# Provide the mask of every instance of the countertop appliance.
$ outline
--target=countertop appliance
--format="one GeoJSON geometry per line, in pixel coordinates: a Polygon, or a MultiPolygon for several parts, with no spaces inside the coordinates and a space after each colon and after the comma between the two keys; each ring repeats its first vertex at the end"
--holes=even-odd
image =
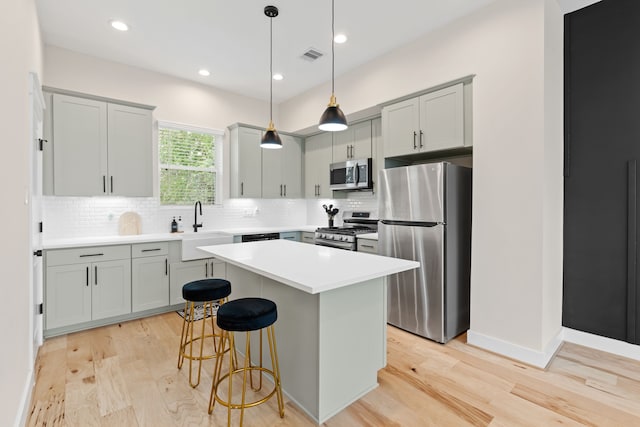
{"type": "Polygon", "coordinates": [[[369,190],[373,188],[373,181],[371,176],[372,168],[372,158],[366,158],[368,159],[350,160],[338,163],[332,163],[330,166],[330,190],[345,190],[350,191],[369,190]]]}
{"type": "Polygon", "coordinates": [[[260,233],[258,234],[254,234],[242,235],[241,238],[241,242],[250,242],[266,240],[275,240],[280,238],[280,237],[279,233],[260,233]]]}
{"type": "Polygon", "coordinates": [[[354,251],[357,249],[357,234],[373,233],[377,232],[378,219],[370,212],[360,211],[345,211],[343,214],[343,221],[344,225],[341,227],[322,227],[317,229],[315,233],[315,241],[316,245],[320,245],[344,249],[354,251]]]}
{"type": "Polygon", "coordinates": [[[380,172],[378,247],[381,255],[418,261],[422,266],[418,269],[392,275],[388,278],[388,323],[414,333],[441,343],[446,342],[469,328],[470,297],[471,169],[443,162],[387,169],[380,172]]]}

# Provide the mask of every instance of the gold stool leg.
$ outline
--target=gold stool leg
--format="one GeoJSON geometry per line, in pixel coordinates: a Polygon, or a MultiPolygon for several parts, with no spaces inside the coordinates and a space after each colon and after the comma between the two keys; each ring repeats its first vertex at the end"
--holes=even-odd
{"type": "MultiPolygon", "coordinates": [[[[216,361],[214,369],[213,376],[208,412],[210,414],[212,413],[216,400],[217,387],[220,381],[223,362],[224,352],[226,341],[229,341],[229,336],[227,332],[221,329],[220,343],[216,355],[216,361]]],[[[230,366],[234,365],[233,364],[233,354],[230,350],[229,354],[230,362],[230,366]]]]}
{"type": "Polygon", "coordinates": [[[278,359],[274,325],[272,323],[267,329],[267,334],[269,343],[270,353],[275,384],[279,410],[281,419],[284,417],[284,407],[281,387],[281,383],[278,359]]]}
{"type": "Polygon", "coordinates": [[[178,362],[178,369],[181,369],[184,361],[184,354],[183,349],[184,345],[185,347],[188,330],[188,326],[186,329],[187,322],[188,302],[185,302],[183,321],[181,335],[179,351],[178,362]],[[185,333],[185,328],[186,330],[187,333],[185,333]]]}

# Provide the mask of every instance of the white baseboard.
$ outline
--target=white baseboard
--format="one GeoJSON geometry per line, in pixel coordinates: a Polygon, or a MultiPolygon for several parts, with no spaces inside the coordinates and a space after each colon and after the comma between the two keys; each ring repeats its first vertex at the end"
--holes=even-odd
{"type": "Polygon", "coordinates": [[[564,327],[563,330],[563,340],[569,342],[614,354],[620,356],[640,361],[640,346],[617,340],[564,327]]]}
{"type": "Polygon", "coordinates": [[[20,427],[26,425],[27,419],[29,414],[31,398],[35,383],[34,371],[35,370],[31,369],[28,374],[25,383],[21,396],[20,403],[14,424],[15,427],[20,427]]]}
{"type": "Polygon", "coordinates": [[[561,329],[558,333],[549,343],[544,351],[538,351],[489,336],[469,330],[467,333],[467,343],[474,346],[505,356],[522,362],[539,368],[544,369],[558,350],[563,340],[563,332],[561,329]]]}

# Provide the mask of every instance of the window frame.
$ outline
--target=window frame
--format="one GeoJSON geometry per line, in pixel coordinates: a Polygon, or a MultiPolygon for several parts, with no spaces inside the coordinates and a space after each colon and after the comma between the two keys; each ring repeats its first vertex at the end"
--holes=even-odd
{"type": "MultiPolygon", "coordinates": [[[[166,129],[177,130],[211,135],[215,137],[214,150],[214,159],[213,172],[215,176],[215,183],[214,203],[202,206],[221,206],[223,194],[223,148],[225,133],[223,130],[167,121],[162,121],[158,120],[156,129],[157,141],[156,149],[157,181],[159,206],[162,208],[182,208],[192,205],[172,204],[162,204],[161,199],[160,176],[164,164],[160,162],[160,129],[166,129]]],[[[172,169],[191,170],[201,170],[201,169],[175,165],[172,169]]]]}

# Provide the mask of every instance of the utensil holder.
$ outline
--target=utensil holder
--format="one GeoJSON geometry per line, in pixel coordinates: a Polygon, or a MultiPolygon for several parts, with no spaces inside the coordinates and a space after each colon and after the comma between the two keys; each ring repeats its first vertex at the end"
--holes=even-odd
{"type": "Polygon", "coordinates": [[[329,228],[333,228],[334,226],[334,221],[331,217],[331,219],[328,219],[328,224],[329,228]]]}

